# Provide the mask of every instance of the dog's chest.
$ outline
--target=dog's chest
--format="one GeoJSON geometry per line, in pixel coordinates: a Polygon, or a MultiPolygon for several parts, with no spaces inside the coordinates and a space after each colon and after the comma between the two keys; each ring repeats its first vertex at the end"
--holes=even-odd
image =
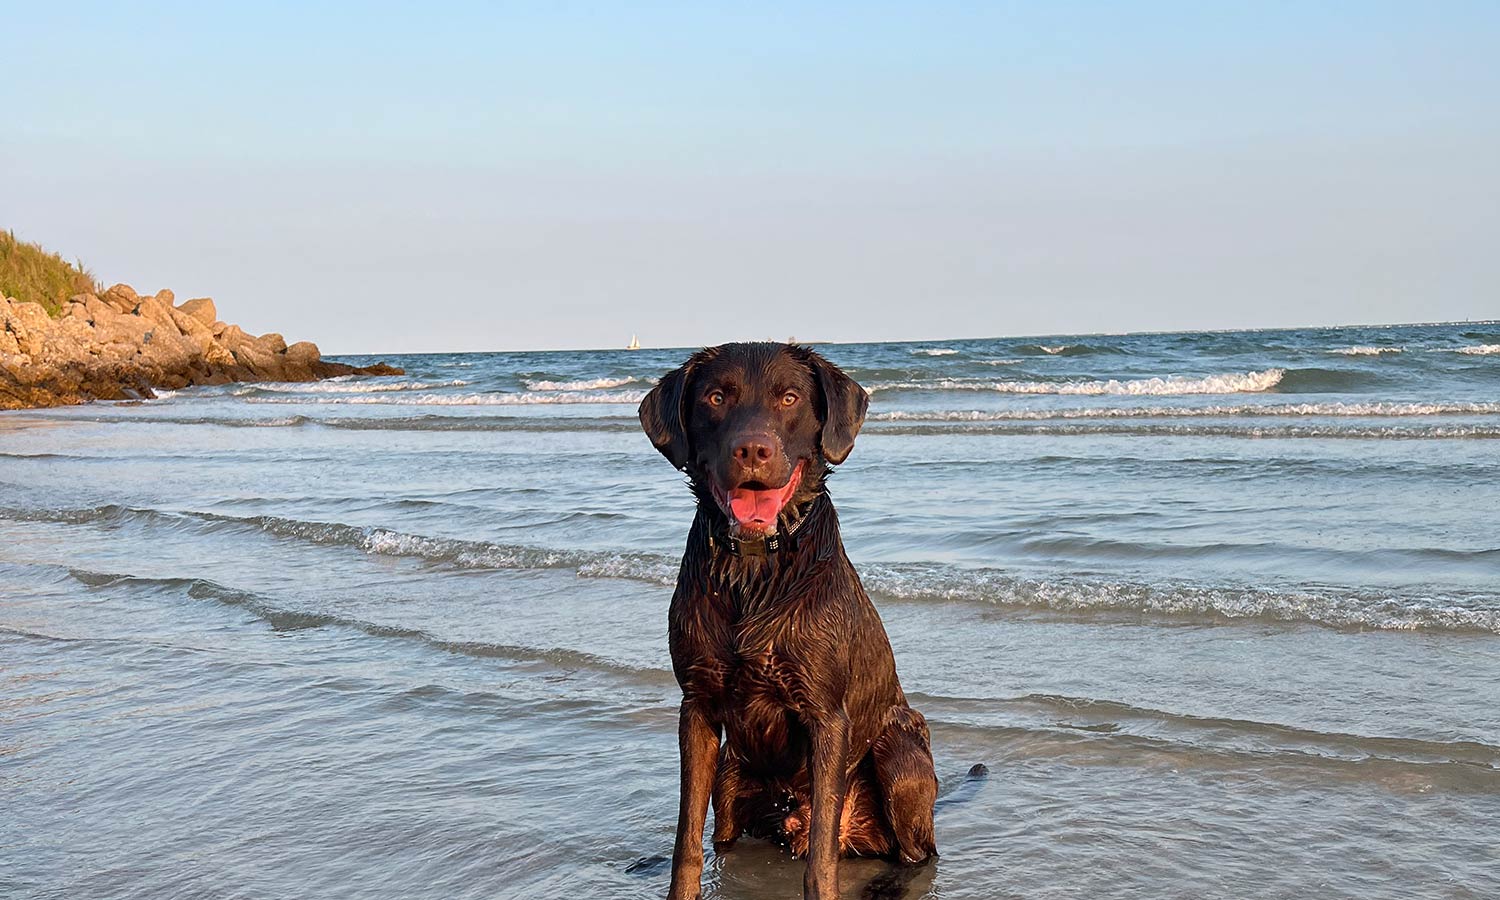
{"type": "Polygon", "coordinates": [[[794,735],[799,729],[796,723],[796,714],[802,707],[806,694],[802,670],[789,655],[774,645],[765,643],[752,646],[737,646],[732,651],[732,665],[724,682],[721,704],[730,742],[746,760],[769,762],[785,754],[794,742],[794,735]]]}

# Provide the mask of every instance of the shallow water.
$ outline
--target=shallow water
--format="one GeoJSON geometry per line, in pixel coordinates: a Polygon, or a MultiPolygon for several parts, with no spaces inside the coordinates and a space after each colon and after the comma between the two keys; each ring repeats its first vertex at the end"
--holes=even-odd
{"type": "MultiPolygon", "coordinates": [[[[406,356],[406,377],[188,390],[148,403],[0,414],[0,897],[652,897],[664,894],[675,807],[675,686],[666,661],[665,609],[692,506],[688,491],[635,427],[633,403],[685,350],[406,356]]],[[[1485,897],[1500,891],[1500,406],[1500,324],[1013,339],[821,347],[874,392],[869,424],[832,484],[848,547],[887,623],[905,686],[931,723],[939,774],[954,794],[938,813],[939,862],[904,875],[908,897],[1240,896],[1485,897]],[[981,786],[959,784],[974,761],[993,771],[981,786]]],[[[796,897],[802,866],[751,841],[707,865],[707,897],[796,897]]],[[[878,861],[845,864],[846,896],[892,874],[878,861]]]]}

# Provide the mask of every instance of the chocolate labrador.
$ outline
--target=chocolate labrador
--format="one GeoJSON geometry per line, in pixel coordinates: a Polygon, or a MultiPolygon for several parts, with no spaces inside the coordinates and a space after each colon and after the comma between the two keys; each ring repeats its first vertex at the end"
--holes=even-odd
{"type": "Polygon", "coordinates": [[[905,700],[884,626],[845,553],[826,480],[850,453],[868,406],[868,394],[841,370],[808,348],[774,343],[731,343],[701,351],[659,380],[640,405],[640,424],[657,449],[689,477],[697,504],[669,613],[669,649],[683,696],[679,718],[680,798],[669,898],[684,900],[699,897],[706,809],[713,802],[715,851],[724,850],[743,834],[775,840],[806,859],[805,898],[837,898],[840,855],[882,856],[915,865],[935,854],[933,814],[937,788],[926,721],[905,700]]]}

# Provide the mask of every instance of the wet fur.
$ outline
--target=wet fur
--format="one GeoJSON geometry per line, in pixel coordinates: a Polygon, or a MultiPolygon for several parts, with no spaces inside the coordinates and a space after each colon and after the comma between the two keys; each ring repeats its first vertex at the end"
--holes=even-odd
{"type": "Polygon", "coordinates": [[[836,512],[825,488],[830,466],[849,454],[868,403],[865,392],[837,368],[805,348],[776,344],[732,344],[703,351],[663,379],[641,405],[642,426],[664,456],[688,473],[698,501],[669,614],[669,640],[674,670],[683,692],[679,733],[682,756],[682,791],[670,897],[698,896],[705,806],[713,804],[715,849],[726,849],[743,834],[772,840],[809,859],[805,897],[837,897],[837,856],[879,856],[916,864],[936,854],[932,817],[937,788],[926,721],[905,700],[882,623],[844,552],[836,512]],[[804,463],[802,481],[783,514],[801,520],[793,547],[761,556],[735,556],[725,552],[721,538],[733,527],[714,497],[713,486],[733,487],[729,450],[743,433],[772,434],[783,456],[768,464],[772,479],[804,463]],[[719,388],[736,399],[729,411],[703,406],[704,389],[719,388]],[[783,408],[774,400],[789,388],[806,398],[802,408],[783,408]]]}

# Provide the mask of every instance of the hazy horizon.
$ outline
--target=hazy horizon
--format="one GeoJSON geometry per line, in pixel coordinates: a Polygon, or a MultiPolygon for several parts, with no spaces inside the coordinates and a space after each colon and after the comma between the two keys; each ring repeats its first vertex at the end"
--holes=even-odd
{"type": "Polygon", "coordinates": [[[316,342],[329,354],[616,348],[636,333],[645,347],[685,347],[763,337],[850,342],[1490,320],[1500,314],[1500,171],[1499,7],[1455,2],[1422,7],[1350,3],[1299,9],[1161,3],[1114,10],[1077,2],[1035,7],[923,4],[744,10],[696,6],[417,9],[262,5],[243,9],[32,7],[11,14],[0,47],[12,89],[0,150],[0,226],[86,264],[104,281],[215,298],[226,321],[316,342]],[[59,63],[53,48],[60,33],[84,51],[88,64],[59,63]]]}

